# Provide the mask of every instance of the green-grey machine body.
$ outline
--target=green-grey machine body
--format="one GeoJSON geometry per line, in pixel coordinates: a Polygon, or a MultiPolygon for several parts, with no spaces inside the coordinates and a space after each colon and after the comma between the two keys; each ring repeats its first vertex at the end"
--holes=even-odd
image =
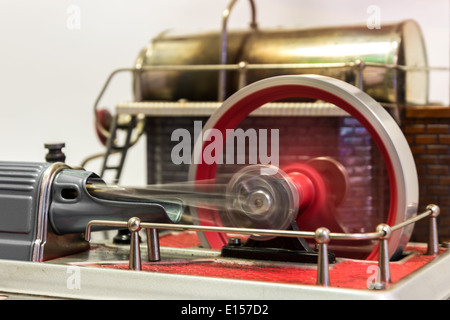
{"type": "Polygon", "coordinates": [[[28,261],[43,261],[79,251],[89,249],[89,244],[84,239],[83,234],[89,221],[94,220],[121,220],[125,221],[134,216],[140,217],[142,221],[151,222],[171,223],[177,220],[183,211],[181,203],[173,202],[169,204],[124,199],[114,200],[96,197],[89,193],[86,186],[92,180],[102,184],[101,179],[95,174],[88,171],[73,169],[62,163],[2,162],[0,162],[0,259],[6,259],[28,261]],[[171,216],[167,213],[166,209],[170,210],[171,216]]]}
{"type": "Polygon", "coordinates": [[[40,186],[45,171],[49,165],[48,163],[26,163],[18,162],[14,163],[0,162],[0,257],[3,258],[19,260],[32,260],[33,245],[36,239],[38,219],[38,209],[40,186]]]}

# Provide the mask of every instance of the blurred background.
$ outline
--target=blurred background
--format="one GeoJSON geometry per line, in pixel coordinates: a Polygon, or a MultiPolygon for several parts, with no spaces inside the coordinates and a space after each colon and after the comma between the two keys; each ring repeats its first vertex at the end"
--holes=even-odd
{"type": "MultiPolygon", "coordinates": [[[[70,165],[79,165],[87,156],[104,150],[94,131],[93,105],[106,79],[113,70],[125,67],[132,67],[139,52],[153,38],[165,30],[194,31],[220,30],[222,11],[227,7],[229,0],[65,0],[0,0],[0,160],[29,161],[44,161],[45,154],[44,143],[65,141],[66,162],[70,165]]],[[[383,24],[408,19],[415,19],[422,28],[430,67],[450,67],[450,0],[399,0],[395,1],[383,0],[255,0],[257,7],[257,19],[260,28],[304,28],[322,26],[365,24],[371,16],[370,5],[379,8],[381,29],[383,24]]],[[[129,153],[122,176],[122,184],[146,184],[146,142],[145,135],[129,153]]],[[[132,100],[132,80],[127,73],[115,78],[101,102],[100,107],[108,107],[113,113],[115,103],[132,100]]],[[[429,102],[449,105],[449,72],[431,72],[429,102]]],[[[229,23],[229,29],[248,28],[250,9],[247,1],[240,0],[233,10],[229,23]]],[[[92,161],[86,169],[99,173],[101,161],[92,161]]]]}

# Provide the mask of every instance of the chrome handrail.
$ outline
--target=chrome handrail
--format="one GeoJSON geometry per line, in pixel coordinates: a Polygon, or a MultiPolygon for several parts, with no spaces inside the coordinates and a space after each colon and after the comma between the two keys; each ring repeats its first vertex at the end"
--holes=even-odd
{"type": "MultiPolygon", "coordinates": [[[[220,60],[222,65],[225,65],[227,63],[228,47],[228,21],[231,11],[235,4],[236,4],[237,0],[232,0],[222,14],[222,23],[221,46],[221,53],[220,60]]],[[[221,70],[219,74],[218,87],[218,101],[222,101],[225,99],[226,91],[226,74],[225,70],[221,70]]],[[[251,20],[250,27],[253,31],[257,29],[256,14],[256,8],[255,4],[253,0],[249,0],[250,5],[251,9],[251,20]]]]}
{"type": "Polygon", "coordinates": [[[159,241],[157,230],[193,231],[208,232],[226,232],[238,234],[244,234],[315,239],[319,249],[318,255],[317,284],[327,287],[330,283],[329,275],[328,252],[328,243],[332,240],[379,240],[379,249],[378,264],[380,271],[380,278],[376,288],[384,288],[391,282],[387,242],[392,232],[396,231],[422,219],[430,216],[430,234],[427,253],[429,255],[434,255],[438,254],[438,239],[436,219],[440,212],[439,206],[433,204],[429,204],[424,212],[403,222],[393,226],[389,226],[385,224],[379,224],[375,232],[363,233],[334,233],[323,227],[319,228],[314,232],[308,231],[299,231],[243,228],[208,226],[141,222],[140,218],[134,217],[126,221],[91,220],[86,226],[85,237],[86,241],[90,241],[91,235],[92,227],[96,226],[126,228],[132,233],[134,239],[131,244],[132,249],[130,255],[130,269],[137,270],[141,270],[141,264],[139,248],[137,244],[138,239],[137,234],[142,228],[147,229],[147,236],[149,255],[151,261],[155,261],[159,260],[159,241]]]}
{"type": "Polygon", "coordinates": [[[44,258],[44,247],[47,241],[48,227],[48,214],[51,202],[52,184],[57,174],[64,169],[71,169],[69,166],[61,162],[55,162],[50,165],[44,171],[40,185],[38,206],[37,223],[35,233],[35,237],[32,248],[32,255],[31,257],[33,262],[42,262],[44,258]]]}
{"type": "Polygon", "coordinates": [[[109,133],[101,124],[97,117],[97,112],[99,104],[113,78],[117,75],[124,72],[130,72],[134,75],[144,72],[153,71],[237,71],[242,73],[248,70],[288,69],[306,69],[339,68],[352,68],[360,73],[365,67],[374,67],[390,69],[396,69],[404,71],[450,71],[449,67],[427,67],[413,66],[395,65],[382,63],[366,62],[362,63],[358,60],[353,62],[319,63],[291,63],[269,64],[254,64],[246,62],[241,62],[234,64],[216,64],[194,65],[159,65],[125,68],[120,68],[112,71],[103,85],[94,103],[94,114],[96,121],[96,126],[103,135],[107,137],[109,133]]]}

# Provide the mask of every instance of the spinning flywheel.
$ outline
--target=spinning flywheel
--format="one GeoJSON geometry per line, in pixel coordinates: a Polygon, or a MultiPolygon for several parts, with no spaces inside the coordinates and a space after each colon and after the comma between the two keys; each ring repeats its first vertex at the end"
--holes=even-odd
{"type": "MultiPolygon", "coordinates": [[[[318,100],[332,104],[347,113],[351,119],[360,123],[372,141],[373,149],[370,153],[379,158],[381,165],[367,164],[364,169],[371,172],[362,188],[371,188],[371,194],[361,198],[353,185],[360,183],[354,176],[356,170],[344,160],[345,150],[337,154],[323,154],[311,156],[289,154],[290,160],[276,168],[261,164],[245,166],[235,171],[227,182],[227,202],[225,208],[215,209],[198,207],[192,209],[193,218],[198,224],[253,228],[290,229],[305,231],[313,231],[320,227],[326,227],[333,232],[373,232],[375,224],[384,223],[394,226],[416,214],[418,202],[418,184],[415,164],[407,142],[397,124],[385,109],[364,92],[345,82],[324,76],[281,76],[265,79],[247,86],[230,97],[209,119],[203,129],[204,135],[198,139],[189,173],[190,179],[201,185],[205,181],[217,181],[221,167],[228,165],[209,161],[200,161],[205,151],[213,140],[204,136],[210,132],[220,132],[224,138],[222,143],[225,149],[228,130],[234,129],[255,110],[268,103],[291,99],[318,100]],[[383,197],[382,214],[371,216],[374,210],[367,202],[383,197]],[[385,172],[385,177],[374,183],[379,172],[385,172]]],[[[360,241],[349,242],[332,241],[329,246],[342,256],[370,259],[376,259],[377,249],[376,243],[360,241]]],[[[400,254],[410,237],[413,226],[393,232],[389,240],[389,255],[400,254]]],[[[232,235],[221,233],[205,233],[199,234],[203,247],[220,249],[232,235]]],[[[292,152],[288,146],[279,147],[280,156],[292,152]]],[[[260,236],[251,236],[259,241],[270,240],[260,236]]]]}

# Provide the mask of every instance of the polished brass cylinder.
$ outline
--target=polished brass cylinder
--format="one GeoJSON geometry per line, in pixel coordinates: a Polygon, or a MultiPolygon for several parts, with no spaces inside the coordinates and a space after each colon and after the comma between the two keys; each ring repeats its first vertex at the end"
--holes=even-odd
{"type": "MultiPolygon", "coordinates": [[[[227,48],[227,65],[235,64],[238,68],[227,71],[225,98],[238,90],[243,78],[248,84],[264,78],[285,74],[318,74],[333,77],[350,83],[361,88],[379,102],[403,104],[426,104],[428,96],[428,84],[427,61],[425,47],[420,28],[414,21],[408,20],[399,23],[382,25],[381,29],[369,29],[365,26],[331,27],[300,30],[266,30],[230,31],[227,36],[227,44],[223,47],[221,32],[215,32],[192,34],[178,34],[166,32],[152,40],[147,47],[142,50],[136,61],[136,67],[144,69],[157,66],[204,65],[221,65],[221,52],[227,48]],[[286,67],[287,64],[302,64],[301,67],[286,67]],[[247,66],[244,71],[238,64],[247,66]]],[[[219,70],[170,70],[162,68],[156,70],[142,70],[139,81],[135,81],[135,89],[140,92],[138,100],[147,100],[176,101],[182,99],[193,101],[217,101],[219,70]]]]}

